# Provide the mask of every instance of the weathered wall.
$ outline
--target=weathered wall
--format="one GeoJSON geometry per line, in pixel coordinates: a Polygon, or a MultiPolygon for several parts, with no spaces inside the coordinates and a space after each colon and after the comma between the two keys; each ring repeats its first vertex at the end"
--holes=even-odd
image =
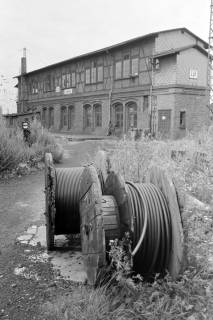
{"type": "Polygon", "coordinates": [[[208,108],[206,107],[207,101],[205,94],[205,91],[198,91],[194,90],[194,92],[184,92],[175,94],[175,106],[174,123],[174,127],[173,138],[179,138],[183,137],[186,133],[186,131],[198,131],[205,125],[210,125],[210,116],[208,108]],[[186,129],[180,128],[180,111],[186,111],[186,129]]]}
{"type": "MultiPolygon", "coordinates": [[[[159,33],[158,37],[156,38],[155,47],[155,52],[159,52],[168,50],[182,47],[194,44],[196,44],[196,40],[197,41],[194,37],[187,33],[180,30],[176,30],[176,31],[167,32],[159,33]]],[[[201,44],[200,42],[199,45],[203,46],[202,42],[201,44]]]]}
{"type": "Polygon", "coordinates": [[[176,55],[172,55],[172,56],[165,57],[160,59],[160,66],[159,70],[155,71],[154,74],[154,79],[153,84],[156,86],[163,85],[167,85],[176,84],[176,76],[177,66],[176,55]]]}
{"type": "Polygon", "coordinates": [[[184,84],[194,86],[206,86],[207,84],[207,70],[208,58],[203,54],[196,49],[194,48],[190,48],[192,49],[185,50],[181,52],[177,55],[177,83],[180,84],[184,84]],[[198,75],[197,79],[190,79],[190,69],[195,70],[197,71],[198,75]]]}

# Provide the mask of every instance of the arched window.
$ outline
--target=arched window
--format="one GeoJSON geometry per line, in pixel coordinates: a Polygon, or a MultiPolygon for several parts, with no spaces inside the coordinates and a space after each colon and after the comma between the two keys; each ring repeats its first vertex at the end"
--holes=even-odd
{"type": "Polygon", "coordinates": [[[47,125],[47,109],[45,108],[43,108],[42,113],[42,123],[43,127],[46,127],[47,125]]]}
{"type": "Polygon", "coordinates": [[[54,125],[54,111],[53,107],[50,107],[49,110],[49,128],[53,127],[54,125]]]}
{"type": "Polygon", "coordinates": [[[92,128],[92,106],[88,104],[84,106],[84,128],[92,128]]]}
{"type": "Polygon", "coordinates": [[[118,103],[114,105],[114,109],[115,123],[115,127],[119,128],[123,128],[123,105],[120,103],[118,103]]]}
{"type": "Polygon", "coordinates": [[[102,106],[99,104],[95,104],[94,107],[94,126],[97,127],[102,127],[102,106]]]}
{"type": "Polygon", "coordinates": [[[62,106],[61,109],[61,128],[63,128],[67,126],[67,108],[66,106],[62,106]]]}
{"type": "Polygon", "coordinates": [[[69,106],[68,109],[68,129],[72,129],[74,126],[75,111],[75,107],[73,106],[69,106]]]}
{"type": "Polygon", "coordinates": [[[126,105],[127,109],[126,108],[127,112],[127,129],[132,128],[137,128],[137,104],[135,102],[131,102],[126,105]]]}

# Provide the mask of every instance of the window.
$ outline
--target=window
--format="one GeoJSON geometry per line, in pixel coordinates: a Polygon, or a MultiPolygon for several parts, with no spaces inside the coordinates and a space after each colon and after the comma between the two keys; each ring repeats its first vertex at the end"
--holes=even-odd
{"type": "Polygon", "coordinates": [[[99,82],[103,82],[103,66],[98,66],[97,71],[97,81],[99,82]]]}
{"type": "Polygon", "coordinates": [[[50,108],[49,109],[49,128],[53,127],[54,125],[54,111],[52,107],[50,108]]]}
{"type": "Polygon", "coordinates": [[[115,64],[115,78],[117,79],[121,79],[122,77],[122,61],[117,61],[115,64]]]}
{"type": "Polygon", "coordinates": [[[160,68],[160,62],[158,58],[156,58],[155,60],[154,58],[153,65],[154,70],[159,70],[160,68]]]}
{"type": "Polygon", "coordinates": [[[91,72],[91,81],[92,83],[96,83],[96,67],[92,67],[91,72]]]}
{"type": "Polygon", "coordinates": [[[62,76],[62,88],[66,88],[67,81],[66,76],[64,73],[62,76]]]}
{"type": "Polygon", "coordinates": [[[76,85],[76,76],[75,72],[72,72],[71,77],[72,83],[72,87],[75,87],[76,85]]]}
{"type": "Polygon", "coordinates": [[[51,76],[49,75],[47,75],[44,81],[44,92],[52,91],[51,90],[51,76]]]}
{"type": "Polygon", "coordinates": [[[67,126],[67,107],[63,106],[62,108],[61,106],[61,126],[62,128],[66,126],[67,126]]]}
{"type": "Polygon", "coordinates": [[[91,128],[92,126],[92,109],[91,105],[85,105],[84,108],[84,128],[91,128]]]}
{"type": "Polygon", "coordinates": [[[156,109],[157,107],[157,95],[156,97],[155,95],[151,97],[152,105],[153,109],[156,109]]]}
{"type": "Polygon", "coordinates": [[[34,81],[32,85],[32,92],[33,94],[37,94],[38,92],[38,82],[36,81],[34,81]]]}
{"type": "Polygon", "coordinates": [[[71,75],[69,72],[66,76],[66,88],[70,88],[71,86],[71,75]]]}
{"type": "Polygon", "coordinates": [[[128,78],[130,75],[130,57],[131,56],[128,55],[124,56],[123,65],[123,78],[128,78]]]}
{"type": "Polygon", "coordinates": [[[134,102],[127,104],[127,123],[128,129],[131,128],[137,128],[137,106],[135,102],[134,102]]]}
{"type": "Polygon", "coordinates": [[[132,77],[132,78],[138,76],[139,70],[139,58],[137,57],[132,57],[131,59],[130,55],[124,55],[123,60],[117,61],[115,63],[115,79],[129,78],[132,77]]]}
{"type": "Polygon", "coordinates": [[[58,86],[60,89],[61,85],[61,79],[62,81],[61,76],[58,75],[55,80],[56,89],[58,86]]]}
{"type": "Polygon", "coordinates": [[[75,110],[74,106],[69,106],[68,111],[68,129],[72,129],[74,125],[75,110]]]}
{"type": "Polygon", "coordinates": [[[103,82],[103,66],[101,65],[97,66],[95,61],[91,63],[91,68],[86,68],[85,71],[85,79],[86,84],[96,83],[101,82],[103,82]]]}
{"type": "Polygon", "coordinates": [[[102,109],[101,105],[97,104],[95,105],[94,106],[94,123],[95,127],[102,127],[102,109]]]}
{"type": "Polygon", "coordinates": [[[180,111],[180,127],[181,129],[185,129],[186,127],[186,111],[180,111]]]}
{"type": "Polygon", "coordinates": [[[91,70],[90,69],[86,69],[86,84],[90,84],[90,72],[91,70]]]}
{"type": "Polygon", "coordinates": [[[46,120],[47,116],[47,109],[45,108],[43,108],[42,117],[42,123],[44,127],[47,125],[47,118],[46,120]]]}
{"type": "Polygon", "coordinates": [[[148,109],[149,105],[149,97],[148,96],[144,96],[143,103],[143,111],[146,111],[148,109]]]}
{"type": "Polygon", "coordinates": [[[131,62],[131,75],[135,76],[138,75],[139,71],[139,59],[137,58],[133,58],[131,62]]]}
{"type": "Polygon", "coordinates": [[[123,128],[123,105],[121,104],[117,104],[117,106],[116,104],[114,108],[115,114],[115,126],[118,128],[123,128]]]}

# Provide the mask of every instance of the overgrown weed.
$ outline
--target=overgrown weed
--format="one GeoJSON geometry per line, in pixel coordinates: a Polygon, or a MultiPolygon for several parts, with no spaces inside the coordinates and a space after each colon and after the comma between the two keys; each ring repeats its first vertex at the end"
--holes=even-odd
{"type": "MultiPolygon", "coordinates": [[[[184,213],[187,232],[188,261],[186,270],[175,280],[168,274],[162,279],[157,276],[152,283],[146,282],[140,277],[132,277],[130,265],[131,261],[126,254],[124,243],[116,241],[111,244],[111,265],[114,271],[109,281],[102,286],[95,289],[88,287],[80,287],[77,292],[65,297],[59,297],[57,302],[49,305],[49,315],[46,319],[65,320],[77,319],[124,320],[180,320],[184,319],[193,320],[213,320],[213,269],[211,273],[208,268],[208,261],[210,253],[213,257],[213,249],[211,243],[213,243],[212,233],[213,221],[212,212],[193,208],[184,213]]],[[[157,165],[167,170],[172,177],[179,192],[188,193],[207,203],[212,204],[213,140],[213,126],[208,129],[204,128],[201,132],[196,135],[188,134],[187,138],[177,141],[156,141],[143,138],[139,141],[123,140],[117,143],[111,154],[112,169],[122,174],[126,180],[131,180],[135,182],[144,182],[148,170],[152,165],[157,165]],[[173,157],[171,151],[177,151],[173,157]]]]}
{"type": "Polygon", "coordinates": [[[53,160],[58,163],[62,161],[63,155],[63,150],[56,142],[54,136],[50,134],[47,130],[42,128],[41,124],[35,120],[31,125],[31,131],[30,142],[28,146],[23,140],[23,134],[22,130],[17,127],[15,128],[10,128],[6,127],[4,120],[0,117],[0,172],[9,171],[15,169],[22,162],[27,163],[31,166],[34,166],[36,163],[44,160],[44,154],[47,152],[51,152],[53,155],[53,160]]]}

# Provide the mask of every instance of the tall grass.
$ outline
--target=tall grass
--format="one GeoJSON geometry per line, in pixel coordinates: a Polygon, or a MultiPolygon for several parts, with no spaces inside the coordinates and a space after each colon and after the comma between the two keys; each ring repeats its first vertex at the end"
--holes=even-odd
{"type": "Polygon", "coordinates": [[[18,128],[12,129],[7,128],[3,119],[0,116],[0,172],[2,172],[6,170],[11,170],[15,168],[20,162],[24,162],[28,160],[29,158],[30,152],[29,154],[29,149],[25,144],[23,140],[22,133],[18,128]]]}
{"type": "Polygon", "coordinates": [[[173,178],[179,190],[183,192],[189,192],[197,196],[200,200],[209,202],[212,198],[213,190],[212,182],[213,170],[213,126],[209,128],[203,128],[201,132],[193,135],[189,135],[185,138],[181,140],[175,141],[170,140],[166,141],[151,140],[142,137],[139,141],[123,140],[118,142],[111,155],[112,168],[115,172],[119,172],[127,180],[131,180],[135,182],[143,182],[149,169],[154,165],[158,165],[162,168],[166,169],[173,178]],[[172,158],[172,153],[176,155],[172,158]]]}
{"type": "MultiPolygon", "coordinates": [[[[113,281],[101,288],[93,289],[89,287],[81,288],[67,296],[58,297],[54,302],[45,305],[47,319],[56,320],[86,319],[115,320],[182,320],[186,319],[191,320],[213,319],[213,277],[208,268],[208,260],[211,250],[213,256],[212,237],[213,216],[211,211],[203,211],[196,208],[191,208],[183,211],[186,239],[188,265],[182,275],[175,281],[168,275],[163,279],[156,278],[153,283],[146,283],[142,281],[134,282],[129,277],[116,277],[117,282],[113,281]]],[[[122,174],[126,180],[132,180],[136,182],[143,182],[150,167],[157,165],[167,170],[172,177],[178,190],[183,193],[190,193],[201,200],[211,204],[213,195],[213,127],[205,128],[200,132],[178,141],[164,141],[150,140],[142,137],[139,141],[123,140],[118,142],[112,150],[110,157],[113,170],[122,174]]]]}
{"type": "Polygon", "coordinates": [[[1,117],[0,120],[0,172],[9,171],[14,169],[22,162],[27,162],[31,165],[35,165],[38,161],[43,161],[45,152],[51,152],[53,155],[54,162],[58,162],[62,161],[63,155],[63,149],[57,144],[55,138],[47,130],[43,129],[39,122],[35,121],[31,124],[31,129],[30,146],[23,141],[23,133],[21,129],[17,128],[10,128],[6,127],[5,122],[1,117]]]}

